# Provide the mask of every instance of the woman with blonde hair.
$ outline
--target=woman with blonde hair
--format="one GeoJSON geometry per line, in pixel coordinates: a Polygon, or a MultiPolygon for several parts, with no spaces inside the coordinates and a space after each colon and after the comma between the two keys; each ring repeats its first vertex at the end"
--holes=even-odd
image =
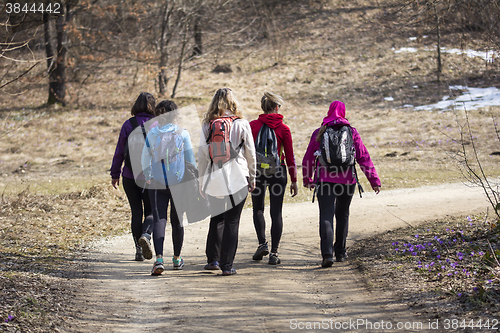
{"type": "Polygon", "coordinates": [[[203,119],[202,130],[198,155],[200,181],[200,191],[203,196],[207,195],[210,205],[211,216],[210,220],[206,246],[207,264],[204,268],[210,270],[222,270],[222,275],[231,275],[236,274],[233,263],[237,248],[240,217],[248,192],[252,192],[255,186],[255,176],[256,172],[255,151],[251,129],[248,121],[242,119],[242,114],[233,91],[229,88],[222,88],[217,90],[203,119]]]}
{"type": "Polygon", "coordinates": [[[258,155],[260,150],[264,145],[265,155],[272,154],[270,145],[275,148],[277,156],[276,161],[276,167],[270,172],[271,166],[263,162],[257,165],[256,190],[252,192],[253,220],[259,243],[257,250],[253,256],[253,260],[260,260],[269,253],[269,264],[274,265],[282,263],[277,252],[281,237],[283,228],[282,212],[283,200],[287,183],[287,171],[290,176],[291,182],[290,190],[292,197],[298,194],[297,179],[297,173],[291,132],[288,126],[283,123],[283,115],[278,113],[283,101],[280,96],[266,91],[261,100],[261,107],[264,113],[259,115],[258,119],[251,121],[250,124],[258,155]],[[266,188],[269,188],[271,224],[271,250],[270,255],[266,237],[266,228],[264,214],[264,208],[266,192],[266,188]]]}

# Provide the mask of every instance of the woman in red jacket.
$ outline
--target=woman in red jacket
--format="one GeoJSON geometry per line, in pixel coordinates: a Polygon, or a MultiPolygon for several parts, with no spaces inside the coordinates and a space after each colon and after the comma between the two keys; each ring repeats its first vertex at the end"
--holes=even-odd
{"type": "Polygon", "coordinates": [[[266,255],[270,253],[266,239],[266,232],[264,214],[264,207],[266,188],[269,187],[270,199],[270,213],[272,222],[271,229],[271,252],[269,256],[269,264],[275,265],[281,262],[277,252],[283,229],[282,212],[283,200],[286,188],[287,180],[287,167],[291,180],[291,184],[290,191],[293,198],[298,193],[296,164],[293,149],[291,132],[288,126],[283,123],[283,115],[278,113],[283,101],[281,97],[272,93],[266,92],[261,100],[261,107],[264,112],[259,118],[250,122],[254,141],[256,141],[260,130],[265,124],[274,131],[277,143],[277,150],[279,154],[279,165],[275,173],[271,174],[264,173],[257,165],[257,171],[256,185],[255,189],[252,193],[253,215],[253,219],[259,243],[259,245],[253,257],[253,260],[261,260],[266,255]]]}

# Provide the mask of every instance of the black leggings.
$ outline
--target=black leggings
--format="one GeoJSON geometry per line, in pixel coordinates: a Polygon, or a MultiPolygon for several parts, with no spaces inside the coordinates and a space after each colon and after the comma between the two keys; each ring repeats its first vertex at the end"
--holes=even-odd
{"type": "Polygon", "coordinates": [[[239,202],[233,208],[229,197],[220,198],[208,196],[211,211],[218,215],[212,215],[210,219],[208,237],[207,235],[206,252],[208,264],[214,261],[219,261],[221,270],[225,271],[231,269],[232,267],[238,244],[238,235],[240,218],[246,199],[248,191],[247,186],[233,195],[235,202],[239,202]],[[228,208],[225,212],[226,207],[228,208]]]}
{"type": "Polygon", "coordinates": [[[263,244],[266,243],[266,227],[264,215],[265,198],[266,194],[266,188],[269,187],[270,200],[271,232],[271,238],[272,242],[271,249],[272,254],[277,252],[282,234],[283,227],[282,212],[283,200],[286,189],[287,181],[286,166],[281,166],[275,174],[271,176],[265,176],[264,174],[260,174],[256,179],[256,185],[255,189],[252,193],[253,215],[253,220],[258,239],[259,244],[263,244]]]}
{"type": "Polygon", "coordinates": [[[152,233],[153,219],[148,191],[138,186],[137,185],[134,179],[122,177],[122,184],[130,205],[132,215],[131,220],[131,229],[135,245],[138,246],[138,240],[141,236],[143,232],[152,233]]]}
{"type": "Polygon", "coordinates": [[[174,256],[180,256],[183,243],[184,233],[184,228],[178,216],[169,188],[164,189],[150,190],[150,196],[153,209],[154,218],[153,235],[153,241],[156,255],[163,255],[164,242],[167,219],[167,213],[169,202],[171,203],[170,219],[172,230],[172,239],[174,252],[174,256]]]}
{"type": "Polygon", "coordinates": [[[317,187],[317,195],[320,213],[320,219],[319,224],[321,243],[321,253],[323,258],[332,258],[334,253],[336,257],[345,255],[346,251],[346,240],[348,232],[349,216],[349,208],[355,189],[355,184],[351,185],[323,182],[317,187]],[[335,244],[333,244],[334,233],[333,224],[334,215],[336,220],[335,240],[335,244]]]}

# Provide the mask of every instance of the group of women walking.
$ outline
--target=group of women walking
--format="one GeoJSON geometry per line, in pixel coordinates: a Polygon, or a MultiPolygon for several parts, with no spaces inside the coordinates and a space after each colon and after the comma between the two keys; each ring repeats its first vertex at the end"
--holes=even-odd
{"type": "MultiPolygon", "coordinates": [[[[298,194],[296,165],[290,128],[283,121],[283,116],[279,111],[284,102],[280,96],[266,91],[261,100],[262,115],[250,122],[244,119],[234,92],[229,88],[222,88],[217,90],[203,118],[198,152],[199,190],[202,197],[208,199],[210,210],[210,219],[206,244],[207,270],[222,270],[221,275],[236,275],[233,263],[237,249],[239,224],[244,204],[250,192],[253,208],[253,220],[258,241],[258,246],[252,260],[261,260],[268,255],[268,263],[274,266],[281,263],[278,250],[283,230],[282,208],[289,175],[291,197],[298,194]],[[277,153],[275,167],[271,163],[258,161],[259,146],[263,140],[271,144],[277,153]],[[264,216],[264,205],[267,191],[270,197],[271,237],[270,247],[266,238],[266,224],[264,216]]],[[[154,97],[147,93],[141,93],[132,108],[132,117],[122,125],[111,169],[112,184],[115,188],[119,185],[120,177],[132,211],[131,228],[136,250],[135,260],[151,259],[153,255],[152,238],[156,258],[151,274],[159,275],[164,271],[163,248],[168,207],[170,202],[170,218],[174,251],[172,259],[172,269],[183,269],[184,261],[180,255],[184,236],[181,214],[177,211],[171,191],[172,181],[167,176],[164,160],[172,162],[176,157],[170,155],[160,158],[165,181],[159,186],[151,186],[159,179],[154,177],[154,166],[156,153],[151,151],[160,134],[169,132],[178,134],[178,150],[183,150],[182,159],[188,164],[197,165],[189,133],[175,125],[175,117],[168,117],[168,113],[178,109],[173,101],[163,101],[156,105],[154,97]],[[127,141],[133,130],[138,126],[142,127],[145,140],[141,161],[141,172],[134,172],[129,161],[127,141]],[[148,120],[155,118],[159,120],[149,124],[148,120]]],[[[326,168],[322,168],[318,158],[321,153],[323,135],[328,127],[348,126],[352,135],[356,161],[368,179],[374,191],[379,193],[381,184],[368,152],[355,128],[351,127],[345,116],[345,106],[342,102],[334,101],[320,127],[314,131],[302,162],[303,176],[303,186],[315,191],[318,199],[320,214],[319,226],[321,243],[322,267],[331,267],[334,261],[344,261],[346,257],[346,241],[348,229],[349,208],[356,184],[357,178],[353,172],[331,172],[326,168]],[[335,244],[333,221],[335,216],[336,221],[335,244]]],[[[273,154],[265,148],[266,159],[273,154]]]]}

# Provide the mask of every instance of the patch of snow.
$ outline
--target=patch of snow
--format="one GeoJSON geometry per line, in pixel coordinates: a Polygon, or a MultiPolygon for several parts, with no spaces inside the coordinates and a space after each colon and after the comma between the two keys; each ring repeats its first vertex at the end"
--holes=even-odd
{"type": "Polygon", "coordinates": [[[463,110],[465,106],[466,110],[471,110],[483,107],[492,106],[500,106],[500,89],[495,87],[481,88],[466,87],[457,85],[448,87],[451,90],[465,90],[465,93],[455,99],[449,99],[451,96],[444,96],[440,102],[434,104],[415,107],[415,110],[441,110],[443,111],[453,109],[463,110]]]}
{"type": "MultiPolygon", "coordinates": [[[[470,57],[478,57],[488,62],[493,62],[499,57],[499,53],[491,50],[487,51],[464,50],[456,49],[447,49],[442,47],[440,52],[460,55],[464,54],[470,57]]],[[[398,50],[393,49],[395,53],[402,53],[406,52],[411,53],[415,53],[419,49],[410,47],[411,48],[402,48],[398,50]]],[[[420,50],[429,51],[435,51],[435,49],[429,48],[424,48],[420,50]]]]}
{"type": "Polygon", "coordinates": [[[398,50],[395,50],[395,53],[399,53],[408,52],[414,53],[418,51],[417,48],[412,48],[412,47],[410,48],[402,48],[398,50]]]}

